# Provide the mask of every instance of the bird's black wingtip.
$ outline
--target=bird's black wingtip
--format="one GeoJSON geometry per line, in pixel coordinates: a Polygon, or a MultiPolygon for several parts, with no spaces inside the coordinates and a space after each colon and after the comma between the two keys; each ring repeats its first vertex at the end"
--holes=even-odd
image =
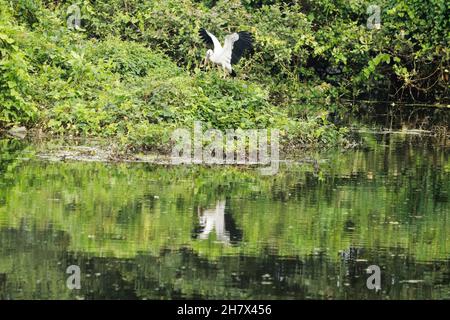
{"type": "Polygon", "coordinates": [[[206,29],[202,28],[200,28],[199,31],[199,36],[203,41],[204,42],[209,45],[213,45],[213,41],[209,34],[208,33],[206,29]]]}
{"type": "Polygon", "coordinates": [[[236,72],[233,70],[231,71],[231,75],[233,78],[237,76],[236,72]]]}
{"type": "Polygon", "coordinates": [[[253,40],[253,38],[254,38],[252,33],[247,31],[240,31],[242,32],[238,32],[239,36],[242,38],[253,40]]]}

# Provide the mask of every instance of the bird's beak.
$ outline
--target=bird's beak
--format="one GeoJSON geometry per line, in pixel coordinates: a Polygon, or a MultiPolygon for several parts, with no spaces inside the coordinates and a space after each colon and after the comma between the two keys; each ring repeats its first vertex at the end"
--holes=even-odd
{"type": "Polygon", "coordinates": [[[204,67],[208,67],[210,61],[210,57],[209,54],[206,54],[205,59],[204,57],[203,65],[204,67]]]}

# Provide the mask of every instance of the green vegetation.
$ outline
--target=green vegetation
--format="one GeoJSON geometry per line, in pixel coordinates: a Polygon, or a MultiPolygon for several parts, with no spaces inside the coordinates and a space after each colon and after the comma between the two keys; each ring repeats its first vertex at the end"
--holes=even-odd
{"type": "Polygon", "coordinates": [[[295,1],[289,4],[279,1],[203,1],[81,0],[76,2],[81,11],[81,29],[69,29],[67,21],[76,13],[67,10],[74,2],[61,0],[0,0],[0,127],[8,128],[15,125],[39,128],[51,134],[109,137],[131,149],[167,148],[172,128],[191,125],[194,120],[204,121],[205,127],[226,128],[282,128],[289,145],[329,146],[343,143],[346,130],[337,128],[326,116],[330,113],[343,113],[350,111],[339,104],[339,98],[366,98],[408,100],[448,103],[449,33],[448,0],[418,0],[384,1],[380,3],[382,28],[370,30],[366,27],[367,8],[372,1],[358,0],[347,1],[315,0],[295,1]],[[206,49],[196,33],[202,25],[222,38],[229,31],[248,30],[255,34],[256,44],[254,52],[237,67],[238,79],[224,79],[213,69],[206,71],[200,65],[206,49]]]}

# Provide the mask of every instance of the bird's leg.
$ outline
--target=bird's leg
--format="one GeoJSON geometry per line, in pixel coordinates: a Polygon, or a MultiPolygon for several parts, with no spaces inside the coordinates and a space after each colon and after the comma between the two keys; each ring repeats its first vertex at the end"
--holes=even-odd
{"type": "Polygon", "coordinates": [[[225,66],[222,66],[223,78],[224,79],[226,79],[227,74],[227,70],[226,70],[225,66]]]}

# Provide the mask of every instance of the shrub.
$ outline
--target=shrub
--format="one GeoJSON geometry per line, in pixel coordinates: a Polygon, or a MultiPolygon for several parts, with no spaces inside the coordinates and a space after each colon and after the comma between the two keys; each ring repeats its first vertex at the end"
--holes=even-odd
{"type": "Polygon", "coordinates": [[[31,100],[29,84],[30,78],[30,69],[31,67],[26,55],[23,50],[23,44],[29,36],[23,28],[12,23],[11,15],[4,2],[0,2],[0,124],[28,123],[36,117],[37,108],[31,100]]]}

